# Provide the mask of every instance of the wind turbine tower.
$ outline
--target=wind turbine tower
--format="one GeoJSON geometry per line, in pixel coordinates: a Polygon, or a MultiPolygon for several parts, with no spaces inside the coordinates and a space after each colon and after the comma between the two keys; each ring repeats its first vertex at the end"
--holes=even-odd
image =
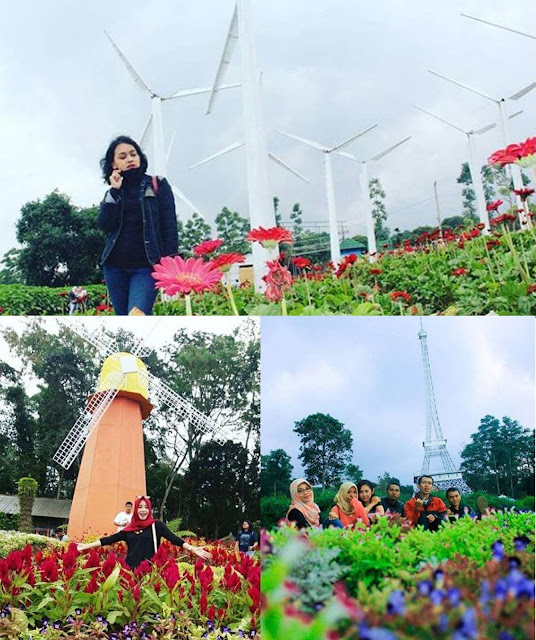
{"type": "Polygon", "coordinates": [[[434,480],[434,484],[438,489],[445,490],[451,487],[457,488],[461,494],[472,492],[463,479],[461,473],[456,468],[449,454],[446,446],[447,440],[444,438],[438,416],[433,385],[427,345],[427,334],[422,325],[421,320],[421,328],[418,335],[421,345],[425,381],[426,403],[426,438],[423,443],[424,451],[424,459],[420,475],[431,474],[434,480]]]}

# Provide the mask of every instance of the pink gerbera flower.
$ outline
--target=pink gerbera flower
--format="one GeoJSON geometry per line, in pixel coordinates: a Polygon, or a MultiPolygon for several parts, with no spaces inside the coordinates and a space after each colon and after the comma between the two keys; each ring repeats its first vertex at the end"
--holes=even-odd
{"type": "Polygon", "coordinates": [[[166,294],[171,296],[178,293],[189,294],[193,291],[199,293],[210,289],[221,280],[222,272],[218,269],[213,269],[213,262],[206,262],[200,259],[192,258],[185,260],[178,256],[174,257],[165,257],[161,259],[160,263],[154,265],[154,271],[152,275],[156,282],[155,287],[159,288],[163,288],[166,294]]]}
{"type": "Polygon", "coordinates": [[[285,290],[292,286],[292,276],[286,267],[282,266],[277,260],[269,261],[266,264],[269,270],[267,274],[263,278],[266,283],[266,287],[265,296],[268,301],[273,302],[280,302],[283,298],[285,290]]]}
{"type": "Polygon", "coordinates": [[[194,247],[193,251],[196,256],[205,255],[212,253],[222,246],[224,241],[220,239],[214,240],[209,240],[202,242],[198,245],[194,247]]]}

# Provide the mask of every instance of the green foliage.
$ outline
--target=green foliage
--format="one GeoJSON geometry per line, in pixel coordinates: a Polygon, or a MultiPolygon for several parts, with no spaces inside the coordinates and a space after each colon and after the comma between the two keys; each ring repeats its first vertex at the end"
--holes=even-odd
{"type": "Polygon", "coordinates": [[[350,430],[346,429],[343,424],[328,414],[311,414],[306,418],[296,422],[293,431],[299,435],[301,440],[300,453],[298,457],[301,461],[307,478],[312,484],[319,484],[324,488],[339,484],[342,475],[347,464],[351,458],[352,438],[350,430]]]}
{"type": "Polygon", "coordinates": [[[282,449],[272,450],[268,455],[261,456],[261,495],[266,496],[275,495],[278,493],[288,493],[288,489],[292,479],[292,470],[291,457],[282,449]]]}
{"type": "Polygon", "coordinates": [[[292,225],[291,229],[294,237],[295,242],[299,241],[302,235],[303,231],[303,218],[302,220],[303,213],[299,203],[294,203],[290,217],[292,225]]]}
{"type": "Polygon", "coordinates": [[[372,215],[374,222],[374,229],[376,240],[379,243],[387,241],[389,237],[390,233],[389,229],[385,226],[387,219],[387,213],[384,200],[385,200],[386,194],[378,178],[373,178],[369,180],[369,192],[372,205],[372,215]]]}
{"type": "Polygon", "coordinates": [[[193,248],[197,245],[211,237],[211,227],[199,214],[194,212],[185,224],[180,220],[178,220],[179,254],[184,257],[193,257],[193,248]]]}
{"type": "Polygon", "coordinates": [[[36,534],[7,530],[9,531],[0,531],[0,558],[4,558],[13,551],[21,550],[29,544],[35,549],[39,549],[56,548],[60,543],[56,539],[36,534]]]}
{"type": "Polygon", "coordinates": [[[19,531],[30,533],[32,530],[32,511],[34,500],[38,490],[38,484],[36,480],[30,477],[24,477],[19,480],[17,484],[18,488],[18,496],[20,508],[19,531]]]}
{"type": "Polygon", "coordinates": [[[232,212],[225,206],[215,220],[218,238],[224,241],[221,250],[226,253],[237,253],[246,254],[250,252],[250,244],[244,239],[251,228],[248,220],[242,217],[237,211],[232,212]]]}
{"type": "Polygon", "coordinates": [[[0,512],[0,531],[18,531],[19,527],[19,514],[14,514],[12,515],[0,512]]]}
{"type": "MultiPolygon", "coordinates": [[[[61,287],[57,288],[34,286],[27,286],[15,284],[5,285],[0,284],[0,313],[7,315],[66,315],[68,311],[68,290],[61,287]]],[[[85,307],[89,313],[95,314],[95,308],[103,303],[107,298],[105,285],[83,285],[89,296],[85,307]]]]}
{"type": "Polygon", "coordinates": [[[27,203],[22,207],[20,217],[17,223],[17,239],[22,245],[19,255],[10,255],[15,262],[11,268],[7,263],[6,268],[21,272],[24,282],[29,285],[50,286],[60,286],[99,282],[102,277],[100,262],[100,255],[104,247],[105,235],[98,227],[97,222],[98,212],[96,207],[83,209],[73,206],[66,195],[54,191],[43,199],[27,203]]]}

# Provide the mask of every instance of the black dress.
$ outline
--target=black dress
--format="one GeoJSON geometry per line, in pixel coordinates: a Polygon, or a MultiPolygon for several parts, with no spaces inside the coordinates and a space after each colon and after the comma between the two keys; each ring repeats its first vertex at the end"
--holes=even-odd
{"type": "MultiPolygon", "coordinates": [[[[292,508],[289,512],[287,516],[287,520],[289,523],[293,521],[296,525],[297,529],[312,528],[301,511],[296,508],[292,508]]],[[[320,513],[319,515],[319,522],[321,522],[320,513]]]]}
{"type": "MultiPolygon", "coordinates": [[[[126,562],[131,569],[135,569],[143,560],[150,560],[155,554],[152,525],[139,532],[126,531],[121,531],[115,534],[101,538],[100,541],[102,546],[112,544],[116,542],[123,541],[127,543],[127,551],[126,562]]],[[[175,545],[182,547],[185,541],[171,532],[163,522],[156,520],[155,523],[157,543],[158,548],[161,542],[161,538],[165,538],[175,545]]]]}

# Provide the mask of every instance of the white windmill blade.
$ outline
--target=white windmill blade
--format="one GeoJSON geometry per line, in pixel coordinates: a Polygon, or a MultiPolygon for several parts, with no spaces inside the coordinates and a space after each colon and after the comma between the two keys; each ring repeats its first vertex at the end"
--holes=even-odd
{"type": "Polygon", "coordinates": [[[106,391],[94,394],[83,413],[79,417],[63,441],[53,458],[54,461],[65,469],[69,469],[73,462],[84,446],[87,440],[98,423],[117,395],[125,375],[116,371],[109,374],[103,381],[103,386],[107,387],[106,391]]]}
{"type": "Polygon", "coordinates": [[[229,146],[210,156],[189,167],[190,171],[194,169],[234,150],[242,147],[245,144],[242,142],[236,142],[229,145],[229,146]]]}
{"type": "Polygon", "coordinates": [[[222,53],[216,74],[210,94],[206,114],[207,115],[211,112],[218,89],[219,90],[233,56],[234,50],[239,37],[238,14],[238,7],[236,3],[222,53]]]}
{"type": "Polygon", "coordinates": [[[329,150],[331,152],[335,151],[339,151],[349,145],[355,140],[372,130],[378,126],[377,124],[371,126],[341,143],[337,145],[329,150]]]}
{"type": "Polygon", "coordinates": [[[490,96],[484,93],[469,86],[454,80],[431,70],[428,70],[428,72],[436,76],[463,88],[483,97],[497,103],[498,101],[497,99],[490,96]]]}
{"type": "Polygon", "coordinates": [[[109,40],[127,69],[131,76],[139,87],[153,96],[156,95],[150,88],[133,66],[119,48],[108,33],[104,31],[105,34],[109,40]]]}
{"type": "Polygon", "coordinates": [[[277,132],[283,135],[301,142],[316,149],[326,153],[332,150],[327,147],[323,146],[313,141],[285,132],[281,130],[277,130],[277,132]]]}
{"type": "Polygon", "coordinates": [[[301,174],[296,170],[286,163],[281,159],[270,152],[267,153],[270,159],[280,166],[284,168],[305,182],[309,183],[310,181],[301,174]]]}
{"type": "Polygon", "coordinates": [[[152,348],[144,344],[144,338],[140,337],[136,341],[129,350],[129,352],[139,358],[143,358],[149,355],[153,350],[152,348]]]}
{"type": "Polygon", "coordinates": [[[519,99],[531,91],[535,88],[536,88],[536,81],[535,81],[520,90],[509,96],[508,97],[507,99],[513,100],[517,100],[519,99]]]}
{"type": "Polygon", "coordinates": [[[119,351],[118,345],[114,338],[108,336],[104,332],[101,327],[101,331],[89,331],[83,323],[79,322],[75,322],[71,323],[61,323],[65,326],[98,349],[100,355],[104,358],[119,351]]]}
{"type": "Polygon", "coordinates": [[[166,156],[166,166],[169,162],[169,161],[172,149],[175,139],[176,135],[176,131],[173,131],[173,132],[168,148],[166,156]]]}
{"type": "Polygon", "coordinates": [[[409,136],[394,145],[383,151],[374,156],[369,160],[373,161],[377,161],[387,155],[395,149],[411,139],[411,136],[409,136]]]}
{"type": "Polygon", "coordinates": [[[169,387],[158,378],[149,372],[144,372],[140,371],[139,375],[146,377],[149,383],[150,397],[152,402],[158,401],[167,404],[177,411],[181,419],[188,420],[189,424],[196,430],[209,435],[221,445],[225,444],[225,439],[218,434],[216,425],[205,415],[169,387]]]}
{"type": "Polygon", "coordinates": [[[144,150],[149,147],[152,139],[152,122],[153,116],[151,115],[148,121],[140,140],[140,147],[144,150]]]}
{"type": "Polygon", "coordinates": [[[350,159],[356,162],[364,162],[362,161],[361,161],[354,155],[348,152],[340,151],[335,151],[334,153],[337,155],[339,155],[350,159]]]}
{"type": "Polygon", "coordinates": [[[531,38],[536,40],[536,36],[523,32],[501,25],[478,18],[467,14],[461,13],[460,15],[464,17],[472,19],[476,21],[506,30],[523,36],[531,38]]]}
{"type": "Polygon", "coordinates": [[[469,133],[468,132],[449,121],[436,115],[433,113],[415,104],[413,106],[417,109],[426,114],[452,127],[465,134],[469,133]]]}
{"type": "MultiPolygon", "coordinates": [[[[210,87],[206,88],[199,88],[187,90],[180,90],[169,96],[162,99],[167,100],[183,97],[185,97],[207,93],[213,91],[213,88],[210,87]]],[[[221,86],[215,91],[222,91],[227,89],[236,88],[242,86],[240,82],[228,85],[221,86]]]]}
{"type": "MultiPolygon", "coordinates": [[[[475,134],[479,135],[486,132],[496,127],[496,123],[495,122],[487,125],[479,129],[469,132],[475,134]]],[[[509,116],[509,119],[516,117],[522,113],[523,113],[523,110],[520,110],[509,116]]]]}
{"type": "Polygon", "coordinates": [[[194,212],[198,213],[202,218],[206,218],[205,217],[201,210],[190,200],[187,197],[183,192],[174,185],[171,185],[172,190],[174,195],[185,204],[194,212]]]}

